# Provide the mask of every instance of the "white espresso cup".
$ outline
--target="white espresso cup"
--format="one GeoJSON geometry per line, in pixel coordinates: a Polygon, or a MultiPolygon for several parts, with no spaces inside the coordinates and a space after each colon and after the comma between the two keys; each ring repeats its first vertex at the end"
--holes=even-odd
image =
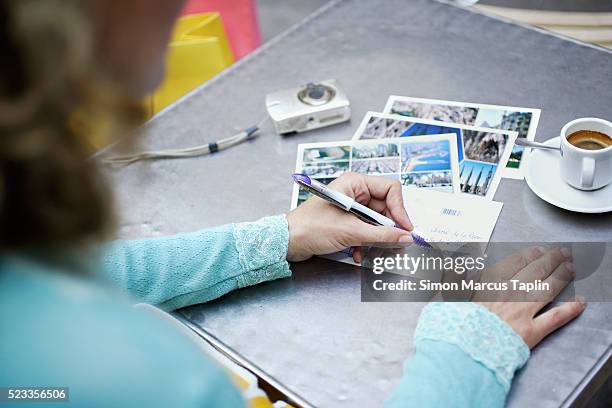
{"type": "Polygon", "coordinates": [[[603,187],[612,182],[612,145],[605,148],[594,150],[589,150],[577,147],[568,141],[568,137],[574,133],[582,130],[593,131],[603,133],[612,139],[612,123],[603,119],[593,118],[580,118],[569,122],[562,128],[560,136],[561,160],[561,176],[563,180],[573,187],[583,190],[595,190],[603,187]]]}

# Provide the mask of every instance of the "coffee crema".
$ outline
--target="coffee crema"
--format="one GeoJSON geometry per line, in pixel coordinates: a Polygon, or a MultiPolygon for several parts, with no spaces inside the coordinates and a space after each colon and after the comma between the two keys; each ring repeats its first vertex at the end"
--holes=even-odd
{"type": "Polygon", "coordinates": [[[612,145],[612,138],[608,135],[604,133],[596,131],[586,130],[582,130],[574,132],[567,137],[568,142],[576,147],[587,150],[599,150],[604,149],[612,145]]]}

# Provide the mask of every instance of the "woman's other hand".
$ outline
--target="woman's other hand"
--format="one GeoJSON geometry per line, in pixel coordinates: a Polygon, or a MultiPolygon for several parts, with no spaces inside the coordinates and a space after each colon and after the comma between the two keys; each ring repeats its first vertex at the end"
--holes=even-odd
{"type": "Polygon", "coordinates": [[[338,208],[318,197],[312,197],[287,215],[290,237],[287,257],[288,261],[301,261],[316,255],[333,253],[349,247],[356,247],[353,256],[355,262],[361,262],[361,252],[359,246],[364,242],[411,243],[412,238],[409,232],[413,227],[404,207],[400,182],[381,177],[370,176],[354,173],[345,173],[331,183],[330,187],[354,198],[358,202],[392,219],[404,229],[371,225],[360,220],[355,215],[338,208]]]}
{"type": "Polygon", "coordinates": [[[496,314],[513,328],[531,349],[547,336],[577,317],[586,308],[586,303],[581,299],[564,303],[536,316],[539,311],[556,298],[575,276],[570,250],[566,248],[558,249],[529,248],[514,254],[498,263],[486,272],[485,280],[492,281],[506,281],[515,280],[526,283],[539,280],[550,285],[550,289],[544,293],[540,291],[531,295],[521,291],[508,290],[493,299],[484,292],[477,292],[472,299],[496,314]]]}

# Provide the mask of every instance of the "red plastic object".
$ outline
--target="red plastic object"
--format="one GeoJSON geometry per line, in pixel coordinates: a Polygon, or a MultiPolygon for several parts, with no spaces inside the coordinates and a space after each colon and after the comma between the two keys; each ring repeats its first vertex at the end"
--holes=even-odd
{"type": "Polygon", "coordinates": [[[219,12],[225,28],[226,33],[236,61],[261,45],[261,35],[256,10],[256,0],[189,0],[186,4],[181,14],[182,15],[205,12],[219,12]]]}

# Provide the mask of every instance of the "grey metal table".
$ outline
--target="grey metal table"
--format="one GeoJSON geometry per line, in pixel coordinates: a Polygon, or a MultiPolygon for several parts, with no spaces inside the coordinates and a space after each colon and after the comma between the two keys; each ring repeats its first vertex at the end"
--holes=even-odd
{"type": "MultiPolygon", "coordinates": [[[[444,4],[426,0],[335,1],[196,90],[146,125],[143,148],[181,147],[209,141],[261,120],[265,113],[263,97],[268,92],[318,79],[338,78],[352,100],[353,119],[350,123],[291,137],[275,136],[268,122],[258,139],[207,158],[142,163],[109,172],[116,186],[123,238],[190,231],[223,223],[243,221],[288,210],[292,185],[287,176],[293,171],[297,143],[349,139],[365,111],[381,109],[389,94],[395,94],[543,108],[537,139],[543,140],[556,135],[565,122],[578,116],[612,117],[612,53],[444,4]],[[246,182],[257,177],[258,183],[246,182]]],[[[316,406],[379,406],[401,376],[401,363],[410,353],[413,332],[422,304],[360,303],[359,269],[318,258],[293,266],[294,277],[240,290],[216,301],[182,310],[182,314],[316,406]]],[[[553,335],[534,351],[533,356],[514,384],[509,399],[510,406],[553,407],[581,402],[603,376],[612,348],[612,303],[595,303],[574,323],[553,335]]],[[[521,180],[503,180],[495,198],[505,204],[493,236],[493,241],[612,241],[612,214],[582,215],[560,210],[538,199],[521,180]]]]}

